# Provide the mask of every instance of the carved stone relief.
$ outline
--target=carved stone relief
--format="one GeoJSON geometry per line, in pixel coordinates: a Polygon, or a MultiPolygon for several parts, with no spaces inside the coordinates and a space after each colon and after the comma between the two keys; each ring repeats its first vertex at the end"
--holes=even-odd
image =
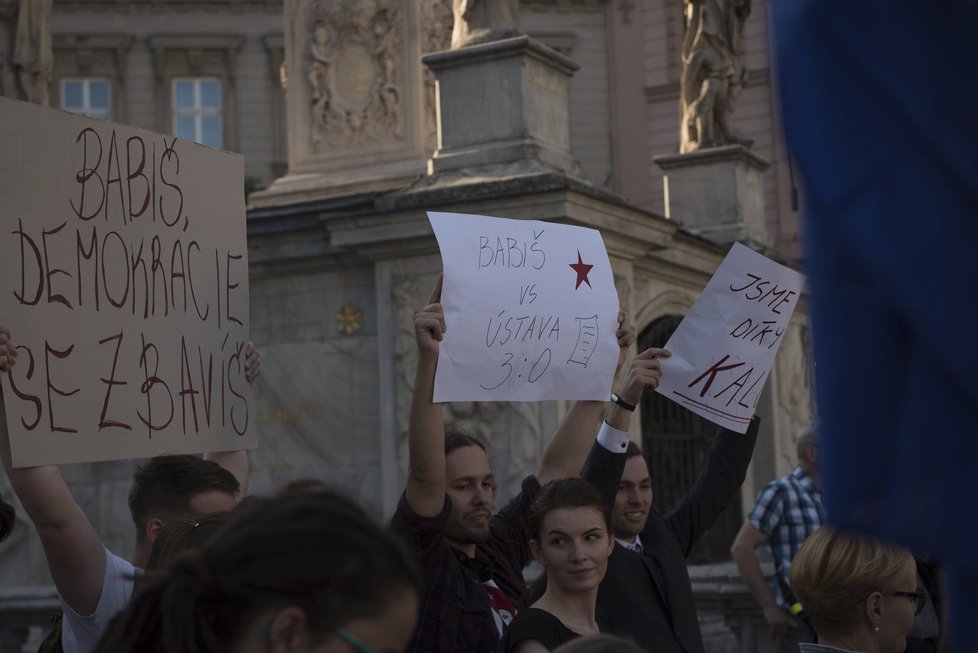
{"type": "Polygon", "coordinates": [[[401,53],[402,45],[402,19],[397,0],[383,0],[326,2],[322,0],[308,4],[308,45],[306,78],[311,88],[311,135],[314,151],[319,152],[332,148],[356,147],[386,140],[404,138],[403,93],[405,77],[401,53]]]}

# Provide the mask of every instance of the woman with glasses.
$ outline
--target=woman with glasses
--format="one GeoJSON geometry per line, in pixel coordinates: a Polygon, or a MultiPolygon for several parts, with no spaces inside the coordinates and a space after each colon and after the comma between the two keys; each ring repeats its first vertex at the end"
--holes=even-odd
{"type": "Polygon", "coordinates": [[[129,606],[113,620],[94,652],[98,653],[401,653],[416,627],[420,578],[414,561],[395,538],[372,520],[356,503],[334,492],[319,491],[255,501],[238,508],[196,552],[174,557],[159,576],[147,578],[129,606]]]}
{"type": "Polygon", "coordinates": [[[917,570],[915,560],[909,552],[868,537],[845,533],[824,526],[817,530],[806,540],[793,561],[790,572],[791,584],[813,625],[818,637],[818,644],[800,644],[802,653],[826,653],[840,650],[867,653],[902,653],[907,645],[906,638],[916,615],[923,609],[927,593],[917,587],[917,570]]]}

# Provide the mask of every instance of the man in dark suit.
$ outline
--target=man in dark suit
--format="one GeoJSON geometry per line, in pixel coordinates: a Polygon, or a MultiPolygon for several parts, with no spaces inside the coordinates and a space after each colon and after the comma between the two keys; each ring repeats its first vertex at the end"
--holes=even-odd
{"type": "MultiPolygon", "coordinates": [[[[757,436],[759,417],[754,416],[745,435],[720,428],[705,465],[693,486],[678,506],[665,515],[651,509],[653,497],[649,468],[639,448],[632,442],[625,453],[613,453],[604,447],[593,447],[582,476],[596,485],[613,505],[612,523],[617,543],[609,559],[607,572],[599,590],[597,604],[614,624],[613,631],[632,637],[645,648],[656,653],[705,653],[685,560],[695,544],[734,498],[744,480],[757,436]]],[[[627,423],[622,417],[635,409],[644,388],[627,397],[623,393],[636,390],[636,384],[625,384],[622,397],[613,394],[614,403],[603,428],[607,429],[627,423]]],[[[642,355],[661,355],[663,350],[649,350],[642,355]]]]}

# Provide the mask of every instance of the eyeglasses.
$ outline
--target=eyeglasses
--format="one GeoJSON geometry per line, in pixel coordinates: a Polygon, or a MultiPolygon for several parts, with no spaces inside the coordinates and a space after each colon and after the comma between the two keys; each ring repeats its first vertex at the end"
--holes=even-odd
{"type": "MultiPolygon", "coordinates": [[[[377,653],[375,650],[363,642],[358,638],[348,631],[338,627],[333,629],[333,634],[351,646],[358,653],[377,653]]],[[[270,622],[258,629],[259,635],[267,639],[271,636],[272,627],[272,623],[270,622]]]]}
{"type": "Polygon", "coordinates": [[[337,627],[333,631],[334,634],[355,649],[359,653],[377,653],[374,649],[370,647],[352,634],[345,630],[337,627]]]}
{"type": "Polygon", "coordinates": [[[915,616],[921,613],[926,604],[927,594],[922,588],[915,591],[893,591],[886,593],[895,596],[902,596],[910,598],[913,602],[915,606],[915,616]]]}

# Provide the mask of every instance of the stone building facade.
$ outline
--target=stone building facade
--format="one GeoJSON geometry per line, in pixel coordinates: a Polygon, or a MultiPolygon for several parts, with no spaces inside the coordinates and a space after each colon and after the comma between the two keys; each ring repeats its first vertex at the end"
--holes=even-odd
{"type": "MultiPolygon", "coordinates": [[[[382,516],[391,513],[405,478],[407,416],[415,357],[411,319],[441,265],[423,211],[434,209],[566,222],[600,228],[609,250],[621,302],[640,331],[640,342],[651,343],[690,308],[726,249],[683,230],[681,216],[664,219],[663,175],[652,157],[678,151],[681,3],[670,0],[522,0],[521,29],[578,65],[566,89],[571,150],[580,167],[571,175],[545,171],[426,183],[437,139],[433,72],[419,63],[420,55],[446,49],[451,35],[451,0],[55,0],[52,24],[56,60],[51,104],[240,152],[246,159],[252,338],[262,351],[262,375],[255,387],[260,448],[252,453],[252,491],[261,494],[297,477],[317,475],[348,489],[382,516]],[[343,122],[329,108],[338,100],[343,122]]],[[[733,119],[773,165],[763,174],[765,223],[770,254],[792,262],[799,253],[790,174],[776,125],[768,62],[769,41],[763,3],[756,3],[745,32],[749,81],[733,119]]],[[[765,419],[748,479],[727,528],[735,529],[759,488],[794,465],[791,436],[809,417],[811,391],[805,306],[793,321],[758,409],[765,419]]],[[[471,404],[448,405],[448,422],[488,441],[504,499],[533,468],[566,406],[559,404],[471,404]]],[[[52,599],[43,555],[28,523],[22,520],[0,559],[0,636],[20,645],[28,631],[35,640],[52,599]]],[[[115,462],[65,467],[64,475],[109,548],[124,555],[133,549],[133,534],[125,503],[133,463],[115,462]]],[[[756,627],[764,622],[728,567],[701,567],[694,575],[712,650],[758,650],[756,627]]],[[[685,432],[676,434],[689,451],[660,461],[659,477],[683,487],[695,473],[696,445],[685,432]]],[[[650,416],[661,408],[646,403],[632,430],[652,438],[650,416]]],[[[716,562],[724,553],[722,537],[702,559],[716,562]]]]}

